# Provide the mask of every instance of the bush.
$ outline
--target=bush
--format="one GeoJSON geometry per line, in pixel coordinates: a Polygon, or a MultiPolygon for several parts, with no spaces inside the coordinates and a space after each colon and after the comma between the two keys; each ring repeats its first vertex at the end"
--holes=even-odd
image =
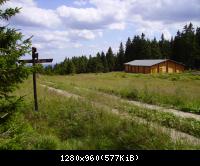
{"type": "Polygon", "coordinates": [[[48,136],[40,136],[34,145],[34,149],[41,150],[55,150],[59,148],[59,140],[54,136],[49,135],[51,136],[46,135],[48,136]]]}
{"type": "Polygon", "coordinates": [[[122,97],[124,97],[135,100],[138,100],[138,97],[139,93],[137,89],[133,89],[129,90],[124,90],[120,92],[122,93],[120,93],[122,97]]]}

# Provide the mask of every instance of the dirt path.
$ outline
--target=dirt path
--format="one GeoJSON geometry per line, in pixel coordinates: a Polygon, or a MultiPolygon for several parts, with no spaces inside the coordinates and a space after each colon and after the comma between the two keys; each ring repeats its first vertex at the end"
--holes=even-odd
{"type": "Polygon", "coordinates": [[[155,110],[169,113],[172,113],[177,116],[185,118],[192,118],[198,120],[200,120],[200,115],[195,114],[187,112],[180,111],[175,109],[171,109],[155,105],[143,103],[138,101],[134,101],[125,99],[123,99],[120,97],[113,95],[101,92],[98,91],[85,88],[83,88],[75,87],[78,89],[84,89],[88,91],[94,91],[99,94],[102,95],[104,95],[115,99],[126,103],[132,104],[139,107],[151,110],[155,110]]]}
{"type": "Polygon", "coordinates": [[[155,110],[171,113],[175,114],[174,115],[186,118],[193,118],[197,120],[200,120],[200,115],[195,114],[191,113],[189,113],[173,109],[170,109],[159,106],[148,104],[143,103],[135,101],[129,101],[127,102],[135,105],[137,105],[135,106],[146,108],[151,110],[155,110]]]}
{"type": "MultiPolygon", "coordinates": [[[[178,131],[174,129],[161,126],[155,123],[149,122],[144,119],[137,117],[130,116],[128,113],[124,112],[123,113],[116,109],[113,109],[108,106],[105,105],[97,102],[92,102],[92,104],[98,107],[104,108],[105,109],[113,111],[111,112],[117,115],[120,115],[121,118],[124,118],[133,120],[141,124],[145,124],[152,127],[162,131],[168,134],[175,142],[178,141],[185,141],[192,144],[200,144],[200,139],[197,138],[188,134],[178,131]]],[[[82,99],[86,100],[86,99],[78,95],[70,93],[66,91],[50,87],[49,86],[40,84],[42,87],[46,88],[51,92],[53,92],[66,97],[72,97],[76,99],[82,99]]]]}
{"type": "Polygon", "coordinates": [[[51,87],[46,85],[40,84],[41,86],[46,88],[50,91],[52,92],[56,92],[56,93],[66,97],[72,97],[78,99],[79,98],[83,98],[80,96],[75,94],[69,93],[66,91],[65,91],[51,87]]]}

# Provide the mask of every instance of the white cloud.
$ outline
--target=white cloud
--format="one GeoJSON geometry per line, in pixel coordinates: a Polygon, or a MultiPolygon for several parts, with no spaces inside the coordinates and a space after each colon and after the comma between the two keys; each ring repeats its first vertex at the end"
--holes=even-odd
{"type": "Polygon", "coordinates": [[[198,0],[189,0],[191,1],[185,0],[175,0],[177,1],[171,0],[139,0],[141,1],[136,1],[130,5],[131,7],[130,14],[137,14],[141,16],[144,20],[159,21],[169,23],[187,21],[199,19],[200,11],[200,1],[198,0]]]}
{"type": "MultiPolygon", "coordinates": [[[[61,6],[57,8],[57,11],[59,15],[63,20],[63,22],[66,22],[66,27],[69,27],[77,29],[104,29],[108,27],[111,27],[111,29],[122,29],[124,28],[122,24],[123,20],[127,19],[126,18],[127,13],[128,9],[128,4],[123,2],[124,1],[116,0],[111,0],[107,1],[103,0],[102,1],[96,0],[87,1],[94,6],[93,7],[85,8],[81,8],[71,7],[64,5],[61,6]],[[120,23],[120,28],[116,28],[117,26],[116,27],[117,23],[119,25],[120,23]]],[[[79,1],[77,2],[81,2],[83,1],[79,1]]]]}
{"type": "Polygon", "coordinates": [[[70,30],[66,31],[60,30],[61,31],[55,30],[34,30],[31,29],[24,31],[24,33],[27,37],[28,36],[34,35],[33,40],[33,46],[37,47],[42,50],[46,50],[47,51],[55,49],[55,50],[64,49],[75,48],[79,48],[83,46],[81,42],[85,40],[92,40],[101,35],[101,32],[99,31],[95,31],[95,32],[87,30],[70,30]]]}
{"type": "Polygon", "coordinates": [[[73,47],[76,48],[81,48],[83,45],[79,43],[74,43],[73,47]]]}
{"type": "Polygon", "coordinates": [[[18,7],[22,8],[19,14],[18,14],[10,21],[14,23],[14,24],[23,26],[27,26],[34,27],[32,26],[38,27],[57,28],[60,26],[61,26],[61,21],[59,17],[54,10],[50,10],[44,9],[37,7],[36,3],[32,0],[14,0],[12,1],[8,1],[5,6],[6,7],[18,7]]]}
{"type": "Polygon", "coordinates": [[[112,17],[114,21],[120,21],[124,20],[127,16],[131,2],[132,1],[123,0],[125,1],[119,0],[89,0],[89,2],[95,6],[96,6],[97,9],[101,11],[102,15],[102,16],[107,17],[112,17]]]}
{"type": "Polygon", "coordinates": [[[32,7],[34,8],[23,8],[21,13],[15,17],[14,22],[14,23],[18,23],[27,26],[34,26],[45,27],[54,29],[59,27],[60,25],[61,27],[61,21],[57,15],[56,16],[55,11],[51,10],[46,10],[38,8],[32,7]]]}
{"type": "Polygon", "coordinates": [[[100,14],[99,11],[94,8],[77,8],[65,6],[64,5],[57,8],[57,11],[60,17],[64,18],[68,18],[66,19],[71,22],[73,21],[76,22],[93,23],[94,23],[94,24],[98,22],[102,19],[100,14]]]}
{"type": "MultiPolygon", "coordinates": [[[[78,7],[73,7],[65,5],[61,5],[56,9],[43,9],[38,7],[36,2],[32,0],[14,0],[7,3],[11,6],[16,6],[23,7],[21,14],[17,15],[14,19],[14,24],[18,24],[24,26],[46,27],[47,28],[58,29],[62,28],[66,30],[70,29],[75,30],[101,30],[108,29],[113,30],[125,30],[127,23],[135,24],[140,30],[136,30],[141,32],[144,28],[144,31],[153,33],[153,29],[157,31],[164,26],[170,26],[178,22],[182,23],[189,20],[200,21],[199,17],[200,13],[200,2],[197,0],[192,0],[186,5],[187,0],[178,0],[174,1],[170,0],[139,0],[141,1],[133,0],[77,0],[72,3],[80,6],[78,7]],[[92,7],[85,7],[86,4],[91,4],[92,7]],[[146,29],[150,28],[150,30],[146,29]]],[[[78,33],[80,37],[85,36],[85,39],[93,39],[95,38],[94,34],[85,31],[85,32],[78,33]]]]}
{"type": "Polygon", "coordinates": [[[8,1],[7,4],[11,3],[9,4],[14,5],[16,5],[20,7],[24,6],[29,7],[35,7],[36,6],[36,2],[33,0],[11,0],[13,1],[8,1]]]}
{"type": "Polygon", "coordinates": [[[76,36],[80,38],[90,40],[95,38],[95,34],[91,31],[87,30],[75,30],[71,31],[71,33],[72,38],[74,38],[76,36]]]}
{"type": "Polygon", "coordinates": [[[124,30],[126,25],[125,24],[124,22],[120,23],[115,23],[108,25],[108,28],[112,30],[124,30]]]}
{"type": "Polygon", "coordinates": [[[44,49],[45,48],[44,45],[40,44],[42,43],[36,43],[35,41],[34,46],[35,47],[39,49],[44,49]]]}
{"type": "Polygon", "coordinates": [[[165,39],[170,40],[172,36],[172,35],[169,31],[168,29],[165,29],[161,32],[163,32],[164,36],[165,39]]]}

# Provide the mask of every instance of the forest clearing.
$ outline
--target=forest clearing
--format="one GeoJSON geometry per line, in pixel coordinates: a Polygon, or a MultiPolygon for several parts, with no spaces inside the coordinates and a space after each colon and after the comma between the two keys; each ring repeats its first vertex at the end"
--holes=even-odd
{"type": "Polygon", "coordinates": [[[21,84],[15,94],[22,96],[26,96],[20,109],[7,121],[5,125],[0,128],[1,132],[1,139],[0,148],[3,149],[98,149],[200,149],[200,122],[199,117],[200,101],[200,76],[189,73],[179,74],[155,74],[151,75],[135,74],[131,74],[120,72],[113,72],[111,73],[85,74],[81,74],[65,76],[52,76],[38,75],[38,82],[39,112],[33,112],[33,101],[32,82],[31,78],[21,84]],[[133,102],[148,103],[154,106],[159,105],[159,109],[143,105],[138,105],[133,102]]]}
{"type": "Polygon", "coordinates": [[[88,162],[106,165],[111,162],[117,165],[132,164],[143,164],[147,161],[149,165],[157,163],[168,165],[175,162],[191,163],[200,161],[200,16],[200,0],[191,0],[189,4],[186,0],[139,0],[83,0],[67,1],[59,0],[55,1],[35,0],[0,0],[0,158],[1,162],[19,164],[23,163],[39,165],[49,165],[73,164],[77,165],[88,162]]]}

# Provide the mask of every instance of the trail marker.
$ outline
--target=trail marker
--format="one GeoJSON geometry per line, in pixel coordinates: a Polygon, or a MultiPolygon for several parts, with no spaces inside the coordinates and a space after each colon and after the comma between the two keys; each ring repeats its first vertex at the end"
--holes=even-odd
{"type": "MultiPolygon", "coordinates": [[[[32,48],[32,59],[26,60],[19,60],[19,62],[32,63],[32,64],[34,68],[35,64],[40,63],[50,63],[54,60],[52,59],[38,59],[39,54],[37,52],[37,48],[33,47],[32,48]]],[[[34,97],[34,101],[35,111],[38,111],[38,107],[37,94],[37,90],[36,77],[36,73],[34,70],[33,75],[33,81],[34,97]]]]}

